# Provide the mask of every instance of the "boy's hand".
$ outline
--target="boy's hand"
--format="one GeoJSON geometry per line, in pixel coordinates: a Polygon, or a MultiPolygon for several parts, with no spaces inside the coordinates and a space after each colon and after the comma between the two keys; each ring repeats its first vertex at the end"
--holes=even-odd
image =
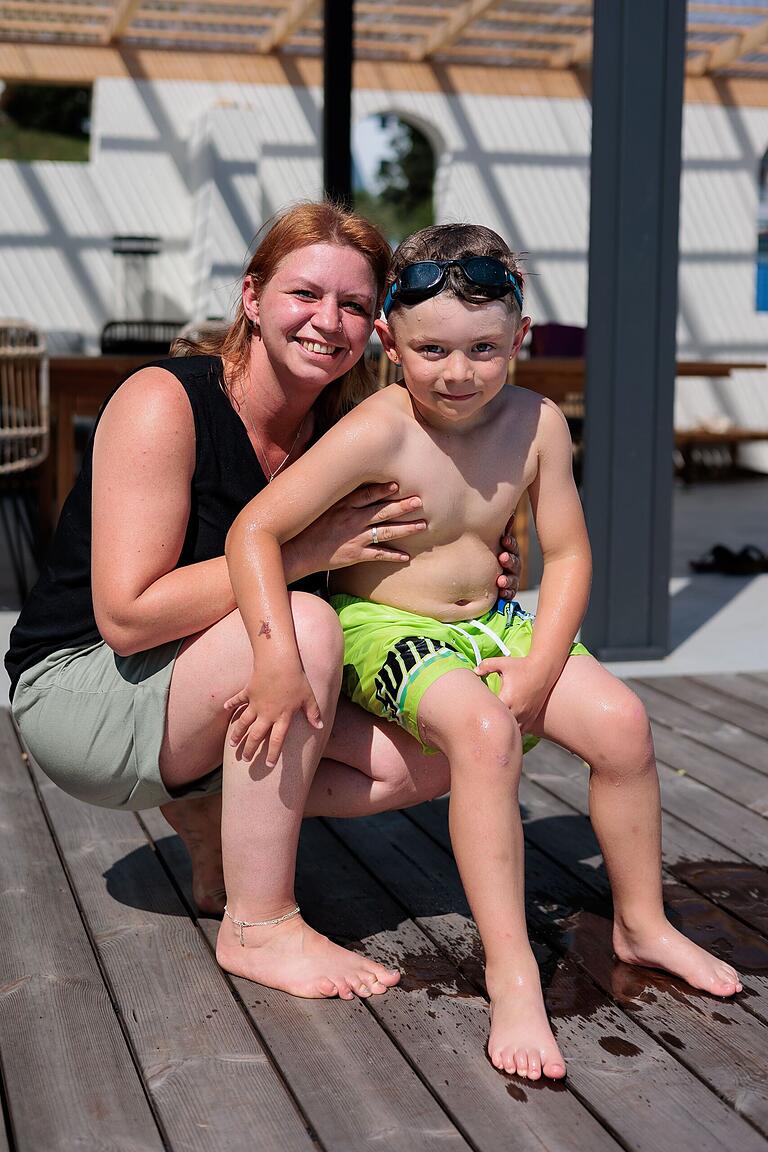
{"type": "Polygon", "coordinates": [[[505,600],[513,600],[518,592],[521,573],[521,564],[517,542],[513,534],[514,520],[514,512],[506,525],[501,541],[502,550],[498,556],[498,560],[504,571],[498,576],[496,581],[500,597],[505,600]]]}
{"type": "Polygon", "coordinates": [[[277,763],[288,731],[295,715],[300,712],[304,714],[310,726],[321,731],[323,724],[320,709],[301,665],[288,669],[284,662],[278,674],[273,670],[268,678],[260,677],[254,672],[248,685],[240,692],[225,702],[224,708],[233,713],[229,736],[231,746],[239,746],[243,741],[242,759],[250,760],[269,736],[269,741],[266,756],[266,766],[272,769],[277,763]]]}
{"type": "Polygon", "coordinates": [[[515,716],[523,734],[527,733],[543,708],[551,687],[543,682],[541,672],[527,657],[500,657],[483,660],[474,671],[482,677],[496,672],[502,676],[502,682],[499,697],[515,716]]]}

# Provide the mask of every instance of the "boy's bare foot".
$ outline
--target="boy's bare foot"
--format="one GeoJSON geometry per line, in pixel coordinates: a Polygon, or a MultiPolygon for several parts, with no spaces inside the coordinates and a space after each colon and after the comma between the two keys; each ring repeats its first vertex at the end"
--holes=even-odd
{"type": "Polygon", "coordinates": [[[218,936],[216,950],[217,961],[225,971],[288,993],[305,998],[322,998],[339,996],[344,999],[382,994],[400,979],[400,973],[341,947],[315,931],[298,916],[279,925],[244,929],[245,947],[240,945],[240,930],[227,919],[223,920],[218,936]]]}
{"type": "Polygon", "coordinates": [[[222,862],[221,837],[221,793],[207,796],[175,800],[161,807],[162,814],[185,844],[191,860],[193,897],[200,913],[215,916],[222,916],[226,900],[222,862]]]}
{"type": "Polygon", "coordinates": [[[495,1068],[537,1081],[542,1076],[553,1079],[562,1079],[566,1073],[566,1067],[546,1015],[536,959],[532,956],[521,965],[507,966],[495,976],[490,967],[486,969],[486,983],[491,1000],[491,1028],[488,1046],[489,1057],[495,1068]]]}
{"type": "Polygon", "coordinates": [[[681,978],[693,987],[717,996],[728,997],[742,990],[742,984],[736,971],[728,964],[714,956],[687,938],[667,921],[663,919],[657,927],[631,932],[618,924],[614,924],[613,935],[613,947],[617,957],[625,963],[662,969],[681,978]]]}

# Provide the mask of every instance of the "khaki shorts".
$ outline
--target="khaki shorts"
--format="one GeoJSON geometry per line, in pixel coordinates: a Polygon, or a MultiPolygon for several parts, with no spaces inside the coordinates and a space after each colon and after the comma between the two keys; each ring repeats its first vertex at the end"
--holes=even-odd
{"type": "Polygon", "coordinates": [[[221,790],[221,768],[188,785],[169,793],[160,776],[159,759],[165,728],[168,693],[175,660],[183,641],[179,640],[127,657],[120,657],[103,642],[53,653],[22,674],[13,695],[12,711],[28,749],[44,773],[64,791],[89,803],[115,809],[141,810],[155,807],[182,796],[202,796],[221,790]]]}

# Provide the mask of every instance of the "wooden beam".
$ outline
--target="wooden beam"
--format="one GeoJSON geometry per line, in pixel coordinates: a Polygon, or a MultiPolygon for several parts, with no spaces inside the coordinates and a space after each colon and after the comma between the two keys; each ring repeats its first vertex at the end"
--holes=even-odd
{"type": "MultiPolygon", "coordinates": [[[[104,5],[95,5],[80,3],[44,3],[40,0],[2,0],[2,12],[11,11],[46,19],[68,15],[105,17],[112,11],[111,7],[104,5]]],[[[6,27],[4,17],[1,26],[6,27]]]]}
{"type": "MultiPolygon", "coordinates": [[[[165,38],[166,32],[156,27],[162,23],[171,25],[166,31],[182,31],[191,24],[190,31],[196,33],[200,31],[197,25],[208,25],[215,31],[218,27],[237,26],[250,29],[271,29],[273,21],[265,17],[254,16],[250,11],[237,14],[225,12],[220,13],[193,11],[162,11],[155,9],[141,9],[136,18],[147,24],[150,30],[157,33],[159,37],[165,38]]],[[[265,32],[261,31],[257,34],[263,39],[265,32]]],[[[134,29],[128,33],[134,36],[134,29]]]]}
{"type": "Polygon", "coordinates": [[[450,46],[459,38],[470,23],[484,14],[495,4],[498,0],[470,0],[460,4],[451,17],[428,35],[422,45],[410,54],[410,58],[416,61],[421,61],[450,46]]]}
{"type": "Polygon", "coordinates": [[[273,51],[287,40],[315,6],[318,0],[293,0],[286,9],[274,22],[272,29],[264,38],[259,48],[260,52],[267,53],[273,51]]]}
{"type": "Polygon", "coordinates": [[[592,53],[593,34],[591,29],[574,38],[568,47],[550,54],[549,63],[551,67],[559,69],[567,68],[586,63],[591,59],[592,53]]]}
{"type": "Polygon", "coordinates": [[[105,45],[116,42],[124,34],[135,14],[142,4],[144,0],[118,0],[112,16],[106,24],[100,41],[105,45]]]}
{"type": "Polygon", "coordinates": [[[741,57],[760,50],[768,41],[768,20],[764,20],[746,28],[740,33],[730,37],[713,46],[710,51],[687,61],[686,72],[691,75],[701,75],[730,66],[741,57]]]}

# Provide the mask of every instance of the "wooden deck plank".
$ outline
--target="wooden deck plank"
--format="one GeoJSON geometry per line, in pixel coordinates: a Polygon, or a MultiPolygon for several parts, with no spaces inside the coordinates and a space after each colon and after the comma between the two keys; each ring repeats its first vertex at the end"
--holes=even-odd
{"type": "MultiPolygon", "coordinates": [[[[743,859],[763,867],[768,863],[768,824],[762,815],[746,808],[721,793],[717,793],[690,776],[686,770],[679,771],[659,760],[658,765],[663,810],[702,833],[713,841],[734,852],[743,859]]],[[[575,772],[583,779],[583,794],[586,798],[587,772],[581,761],[553,745],[542,744],[529,754],[526,772],[533,779],[540,778],[545,764],[558,773],[558,765],[562,765],[562,772],[572,780],[575,772]]]]}
{"type": "MultiPolygon", "coordinates": [[[[526,853],[526,892],[529,923],[555,950],[576,960],[593,981],[666,1049],[766,1134],[768,1130],[768,1090],[763,1083],[766,1043],[766,1026],[735,1001],[724,1001],[696,993],[674,979],[612,961],[610,900],[595,894],[532,846],[526,853]]],[[[420,849],[411,836],[404,849],[412,860],[420,849]]],[[[761,963],[768,963],[768,943],[757,941],[761,963]]],[[[435,832],[436,806],[432,806],[430,828],[435,832]]],[[[442,840],[447,834],[444,825],[436,830],[442,840]]],[[[419,820],[423,810],[414,813],[419,820]]],[[[607,884],[602,894],[608,897],[607,884]]]]}
{"type": "MultiPolygon", "coordinates": [[[[607,1123],[627,1148],[638,1149],[694,1145],[715,1148],[714,1133],[720,1128],[722,1139],[745,1139],[750,1147],[766,1149],[766,1142],[719,1100],[713,1107],[714,1097],[701,1081],[611,1002],[569,957],[560,960],[549,981],[545,996],[560,1039],[570,1058],[568,1084],[607,1123]],[[648,1116],[647,1101],[653,1100],[654,1116],[648,1116]],[[699,1105],[707,1110],[706,1119],[698,1109],[699,1105]],[[688,1114],[681,1119],[678,1107],[688,1114]]],[[[477,971],[480,946],[452,859],[444,849],[406,825],[424,822],[441,840],[448,837],[444,806],[434,804],[410,811],[410,819],[399,813],[369,821],[333,822],[344,840],[354,846],[394,890],[433,939],[470,973],[477,971]],[[443,907],[465,916],[464,931],[458,934],[446,921],[443,907]],[[406,874],[401,863],[404,858],[410,863],[406,874]]],[[[541,924],[550,922],[552,904],[559,899],[549,885],[541,924]]]]}
{"type": "Polygon", "coordinates": [[[742,858],[761,867],[768,866],[768,826],[765,817],[751,811],[684,774],[680,774],[659,761],[658,766],[663,808],[717,842],[732,848],[742,858]]]}
{"type": "MultiPolygon", "coordinates": [[[[367,951],[406,970],[401,986],[360,1006],[343,1002],[290,1002],[286,1008],[318,1022],[315,1033],[305,1045],[300,1020],[273,1011],[278,995],[244,981],[238,982],[247,1008],[269,1041],[320,1136],[324,1117],[334,1110],[353,1113],[357,1103],[346,1087],[347,1068],[334,1069],[338,1045],[327,1033],[328,1018],[342,1020],[363,1010],[377,1029],[385,1029],[446,1111],[480,1152],[498,1152],[500,1134],[514,1124],[516,1152],[572,1152],[574,1136],[596,1152],[616,1152],[617,1146],[588,1112],[569,1095],[531,1095],[530,1106],[521,1116],[509,1096],[507,1083],[483,1056],[487,1032],[487,1004],[463,984],[457,970],[445,961],[430,942],[385,895],[381,888],[316,821],[307,821],[303,830],[297,886],[312,922],[322,930],[365,945],[367,951]]],[[[381,1099],[369,1106],[391,1112],[388,1125],[368,1135],[380,1148],[385,1131],[387,1152],[408,1134],[398,1116],[397,1092],[403,1073],[363,1052],[355,1081],[363,1075],[363,1090],[381,1099]],[[387,1092],[371,1091],[371,1076],[377,1088],[386,1083],[387,1092]]],[[[175,838],[156,841],[184,882],[186,865],[175,838]]],[[[424,1137],[411,1132],[409,1152],[431,1147],[424,1137]]],[[[449,1142],[434,1128],[442,1149],[449,1142]]],[[[206,928],[215,933],[215,923],[206,922],[206,928]]],[[[343,1147],[356,1148],[351,1139],[343,1147]]]]}
{"type": "MultiPolygon", "coordinates": [[[[737,726],[679,700],[656,687],[657,681],[632,680],[628,682],[646,706],[651,719],[703,745],[717,747],[720,752],[747,766],[763,773],[768,773],[768,760],[765,740],[737,726]]],[[[663,683],[663,678],[659,678],[658,684],[663,683]]]]}
{"type": "MultiPolygon", "coordinates": [[[[499,1148],[499,1134],[515,1126],[515,1148],[546,1148],[551,1151],[568,1148],[615,1149],[615,1143],[592,1115],[562,1087],[540,1086],[529,1091],[525,1109],[518,1108],[520,1083],[498,1073],[487,1060],[488,1004],[460,976],[453,957],[439,954],[429,934],[413,923],[399,901],[394,901],[379,882],[377,862],[367,857],[361,865],[336,836],[310,821],[311,834],[317,839],[325,870],[330,868],[330,896],[325,875],[316,870],[311,874],[313,904],[322,910],[325,929],[338,935],[380,940],[383,947],[391,947],[404,972],[402,986],[368,1004],[418,1067],[442,1103],[461,1124],[474,1147],[494,1152],[499,1148]],[[360,890],[371,892],[370,912],[361,916],[360,890]]],[[[463,939],[468,925],[464,915],[448,917],[447,933],[463,939]]],[[[408,876],[412,871],[399,856],[400,871],[408,876]]]]}
{"type": "MultiPolygon", "coordinates": [[[[663,855],[665,867],[664,898],[670,914],[684,932],[702,946],[722,956],[737,967],[743,976],[746,992],[740,999],[747,1011],[768,1022],[768,941],[762,933],[760,924],[732,915],[733,908],[723,906],[729,890],[692,890],[687,877],[688,864],[674,865],[677,858],[664,844],[663,855]]],[[[527,838],[602,898],[609,899],[608,881],[596,841],[585,816],[575,815],[569,804],[525,777],[520,787],[526,813],[525,828],[527,838]],[[574,844],[579,844],[580,854],[574,861],[574,844]]],[[[764,902],[768,878],[764,872],[751,868],[747,899],[752,899],[752,885],[762,885],[755,894],[758,902],[764,902]]],[[[707,868],[715,868],[716,880],[722,875],[719,868],[708,863],[707,868]]],[[[552,774],[547,779],[548,790],[556,783],[552,774]]]]}
{"type": "Polygon", "coordinates": [[[96,808],[69,797],[38,772],[41,794],[145,1082],[171,1147],[210,1152],[211,1147],[269,1152],[310,1152],[314,1146],[304,1121],[235,1000],[206,943],[190,919],[132,813],[96,808]]]}
{"type": "Polygon", "coordinates": [[[768,779],[766,775],[736,761],[712,747],[705,746],[654,722],[652,726],[657,759],[676,771],[685,773],[699,782],[761,815],[768,815],[768,779]]]}
{"type": "MultiPolygon", "coordinates": [[[[354,1152],[381,1147],[385,1137],[388,1152],[440,1149],[466,1152],[468,1145],[372,1014],[360,1001],[324,1000],[302,1000],[234,977],[232,983],[321,1142],[334,1152],[354,1152]],[[386,1084],[386,1091],[371,1090],[373,1085],[386,1084]]],[[[142,822],[148,826],[161,856],[191,903],[191,878],[185,849],[158,812],[142,813],[142,822]]],[[[324,875],[328,862],[307,850],[307,835],[303,837],[299,877],[318,868],[324,875]]],[[[213,946],[219,922],[204,917],[200,923],[213,946]]]]}
{"type": "Polygon", "coordinates": [[[8,712],[0,712],[0,823],[4,843],[0,858],[0,906],[2,910],[2,986],[0,990],[0,1046],[5,1091],[17,1149],[53,1152],[79,1147],[97,1152],[161,1152],[164,1146],[95,958],[15,736],[8,712]]]}
{"type": "MultiPolygon", "coordinates": [[[[765,870],[744,863],[736,853],[668,813],[663,812],[662,856],[665,869],[671,878],[682,881],[757,932],[765,935],[768,922],[768,875],[765,870]]],[[[530,827],[529,831],[552,855],[563,860],[571,870],[589,880],[589,873],[583,872],[585,860],[591,860],[591,871],[602,866],[598,845],[588,819],[588,804],[585,769],[581,761],[553,745],[541,743],[526,759],[521,795],[525,807],[540,821],[552,810],[542,791],[553,795],[563,807],[558,810],[559,818],[568,820],[568,831],[558,826],[557,819],[530,827]],[[575,824],[568,814],[574,810],[581,814],[582,823],[575,824]]]]}
{"type": "MultiPolygon", "coordinates": [[[[754,705],[744,698],[736,698],[731,694],[719,691],[703,679],[692,677],[662,677],[651,680],[640,680],[645,686],[650,686],[678,700],[706,713],[735,725],[765,740],[768,736],[768,712],[763,707],[754,705]]],[[[765,760],[765,770],[768,771],[768,756],[765,760]]]]}
{"type": "Polygon", "coordinates": [[[763,682],[747,674],[731,673],[721,673],[716,675],[696,676],[690,677],[694,682],[707,686],[725,694],[746,702],[768,711],[768,682],[763,682]]]}

